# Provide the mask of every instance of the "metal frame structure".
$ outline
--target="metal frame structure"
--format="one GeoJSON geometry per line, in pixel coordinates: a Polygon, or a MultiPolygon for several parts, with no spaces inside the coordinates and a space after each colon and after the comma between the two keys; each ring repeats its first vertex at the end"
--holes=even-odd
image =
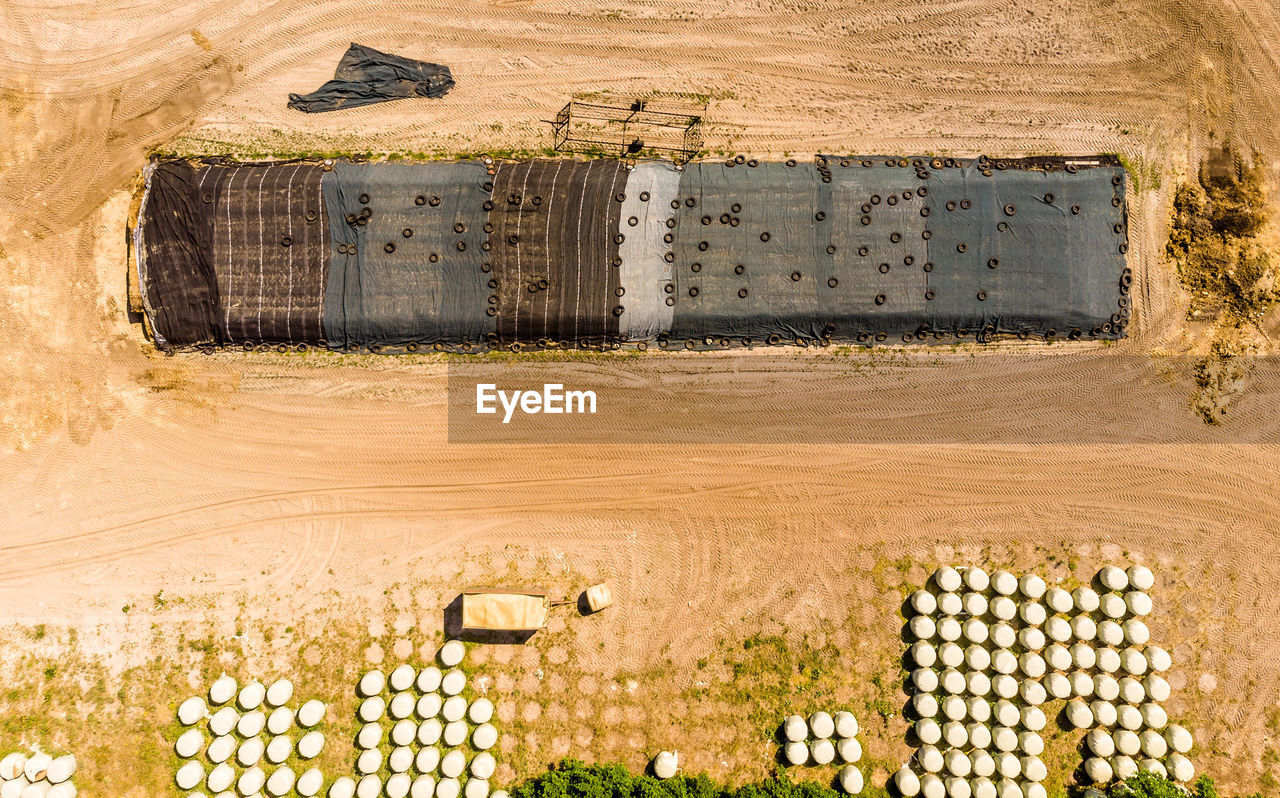
{"type": "Polygon", "coordinates": [[[574,97],[552,119],[554,149],[561,152],[604,152],[625,157],[644,151],[668,153],[674,162],[683,164],[698,156],[702,148],[702,125],[706,107],[665,101],[631,100],[604,102],[574,97]]]}

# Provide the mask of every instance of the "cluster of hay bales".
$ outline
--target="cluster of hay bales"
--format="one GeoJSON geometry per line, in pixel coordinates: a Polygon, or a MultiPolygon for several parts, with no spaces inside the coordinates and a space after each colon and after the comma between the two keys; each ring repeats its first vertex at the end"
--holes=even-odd
{"type": "Polygon", "coordinates": [[[77,764],[74,755],[65,755],[54,757],[33,748],[29,755],[19,752],[10,753],[0,758],[0,798],[75,798],[77,790],[72,779],[75,773],[77,764]]]}
{"type": "Polygon", "coordinates": [[[1042,732],[1048,721],[1042,705],[1053,699],[1066,700],[1065,717],[1076,728],[1095,731],[1098,744],[1082,769],[1089,781],[1103,783],[1147,769],[1180,781],[1189,781],[1195,774],[1184,754],[1191,747],[1190,735],[1180,727],[1168,727],[1162,703],[1168,696],[1169,684],[1160,674],[1172,665],[1166,651],[1149,643],[1150,635],[1143,618],[1151,612],[1152,571],[1142,566],[1101,568],[1095,580],[1099,588],[1080,587],[1071,592],[1047,585],[1041,577],[944,566],[933,574],[930,585],[908,597],[911,672],[908,678],[918,751],[894,778],[903,795],[930,798],[1046,798],[1042,732]],[[1111,748],[1101,741],[1102,735],[1116,744],[1111,748]]]}
{"type": "Polygon", "coordinates": [[[850,794],[861,794],[864,784],[863,774],[856,764],[862,757],[861,745],[856,737],[860,726],[852,713],[842,710],[832,713],[819,710],[810,715],[807,721],[799,715],[788,716],[783,722],[782,734],[785,739],[782,754],[789,765],[827,765],[838,759],[846,765],[838,773],[836,781],[840,788],[850,794]]]}
{"type": "Polygon", "coordinates": [[[497,766],[491,750],[498,742],[498,733],[491,722],[495,708],[488,698],[467,699],[467,677],[458,667],[465,655],[465,646],[458,640],[445,642],[437,656],[445,670],[433,665],[418,669],[409,664],[400,664],[387,675],[379,670],[368,671],[360,680],[356,690],[362,701],[358,713],[362,726],[356,737],[358,781],[348,777],[337,778],[329,792],[330,798],[431,798],[507,798],[504,790],[491,791],[489,781],[497,766]],[[467,750],[475,751],[468,761],[467,750]]]}
{"type": "Polygon", "coordinates": [[[241,687],[233,677],[224,674],[210,686],[207,697],[192,696],[177,706],[177,719],[185,729],[173,744],[176,755],[184,762],[175,773],[175,784],[192,798],[269,795],[273,798],[295,794],[307,798],[318,795],[326,782],[320,770],[304,764],[320,754],[326,739],[316,728],[324,718],[326,706],[318,700],[307,701],[295,710],[289,705],[294,696],[294,685],[285,678],[266,685],[255,679],[241,687]]]}

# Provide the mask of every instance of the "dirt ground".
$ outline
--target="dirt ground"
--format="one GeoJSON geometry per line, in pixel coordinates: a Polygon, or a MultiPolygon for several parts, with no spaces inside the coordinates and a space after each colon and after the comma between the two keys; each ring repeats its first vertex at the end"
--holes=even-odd
{"type": "MultiPolygon", "coordinates": [[[[0,616],[6,653],[0,661],[0,749],[24,739],[93,752],[83,795],[165,795],[170,707],[220,672],[297,678],[301,691],[338,702],[366,664],[431,654],[441,635],[441,608],[466,584],[535,582],[568,592],[608,578],[619,604],[601,617],[562,616],[530,646],[475,648],[475,672],[490,675],[503,732],[501,781],[564,755],[641,764],[660,748],[680,749],[686,768],[739,780],[761,776],[774,760],[768,733],[784,712],[848,705],[861,717],[874,785],[906,755],[897,667],[900,599],[939,562],[978,562],[1080,581],[1106,562],[1151,564],[1158,576],[1153,632],[1175,655],[1171,713],[1197,735],[1196,763],[1230,792],[1275,791],[1280,772],[1280,646],[1276,639],[1280,499],[1274,379],[1259,375],[1219,428],[1192,413],[1185,355],[1203,344],[1162,252],[1170,191],[1201,149],[1228,138],[1256,147],[1274,176],[1280,161],[1280,18],[1268,2],[850,2],[606,2],[387,3],[210,1],[168,4],[163,12],[121,0],[67,4],[14,0],[0,4],[0,442],[0,616]],[[546,148],[549,118],[573,92],[678,93],[709,96],[708,148],[763,157],[820,152],[957,154],[1122,153],[1132,172],[1130,261],[1136,275],[1133,337],[1114,347],[1005,348],[938,353],[604,357],[574,366],[665,389],[678,404],[684,387],[762,397],[762,411],[735,406],[736,427],[770,432],[744,440],[518,445],[449,443],[446,360],[304,355],[158,356],[126,315],[125,224],[137,175],[150,150],[244,154],[334,151],[446,153],[546,148]],[[318,87],[350,41],[449,64],[459,84],[447,98],[311,116],[285,110],[286,93],[318,87]],[[119,736],[78,720],[86,708],[131,722],[144,762],[121,756],[119,736]],[[799,443],[778,425],[777,405],[802,391],[828,401],[798,403],[789,420],[823,427],[823,441],[799,443]],[[1002,412],[1018,430],[1053,432],[1049,440],[998,435],[1002,412]],[[975,417],[995,432],[939,443],[975,417]]],[[[339,739],[354,721],[335,711],[339,739]]]]}

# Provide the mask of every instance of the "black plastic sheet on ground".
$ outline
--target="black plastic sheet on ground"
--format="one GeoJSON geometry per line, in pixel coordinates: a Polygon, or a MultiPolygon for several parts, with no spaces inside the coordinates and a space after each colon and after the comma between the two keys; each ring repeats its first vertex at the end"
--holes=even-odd
{"type": "Polygon", "coordinates": [[[490,214],[493,272],[498,282],[498,334],[505,343],[585,342],[597,345],[617,339],[619,326],[616,308],[622,308],[618,273],[619,223],[627,174],[619,160],[542,160],[498,166],[494,179],[494,207],[490,214]]]}
{"type": "Polygon", "coordinates": [[[411,97],[441,97],[453,88],[454,82],[449,67],[381,52],[353,42],[339,62],[333,78],[318,89],[308,94],[289,94],[288,107],[310,113],[356,107],[411,97]]]}
{"type": "Polygon", "coordinates": [[[141,214],[143,251],[140,255],[140,274],[150,318],[158,341],[169,347],[211,344],[313,343],[324,338],[321,312],[326,283],[328,240],[327,217],[321,193],[321,166],[314,164],[287,162],[275,164],[199,165],[161,163],[153,170],[141,214]]]}
{"type": "Polygon", "coordinates": [[[394,351],[440,346],[468,350],[482,344],[495,327],[490,274],[486,273],[486,202],[489,198],[486,169],[481,163],[406,164],[355,164],[340,160],[323,180],[332,240],[330,279],[324,313],[329,345],[336,348],[364,347],[394,351]]]}

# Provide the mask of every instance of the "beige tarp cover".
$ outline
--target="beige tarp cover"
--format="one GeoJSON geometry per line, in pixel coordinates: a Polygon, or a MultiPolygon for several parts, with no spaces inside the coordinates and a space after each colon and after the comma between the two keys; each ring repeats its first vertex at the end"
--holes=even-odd
{"type": "Polygon", "coordinates": [[[462,624],[464,628],[515,631],[540,629],[545,626],[549,610],[549,603],[545,592],[523,591],[477,589],[462,593],[462,624]]]}

